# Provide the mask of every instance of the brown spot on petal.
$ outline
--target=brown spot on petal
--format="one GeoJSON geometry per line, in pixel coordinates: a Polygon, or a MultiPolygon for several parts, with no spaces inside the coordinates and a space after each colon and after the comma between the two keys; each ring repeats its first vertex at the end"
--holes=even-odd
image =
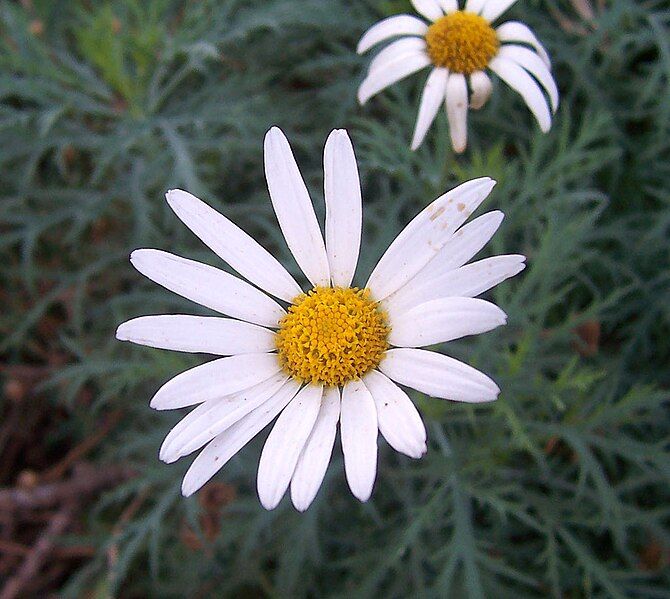
{"type": "Polygon", "coordinates": [[[439,208],[429,217],[431,222],[436,220],[440,215],[444,213],[445,209],[443,206],[439,208]]]}

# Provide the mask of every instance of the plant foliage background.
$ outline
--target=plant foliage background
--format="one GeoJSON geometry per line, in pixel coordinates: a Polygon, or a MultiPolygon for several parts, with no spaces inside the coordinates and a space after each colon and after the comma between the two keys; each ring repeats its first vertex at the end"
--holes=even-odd
{"type": "Polygon", "coordinates": [[[17,486],[28,472],[36,476],[96,433],[111,413],[116,420],[85,457],[100,469],[127,463],[136,475],[84,502],[76,523],[59,542],[93,548],[54,578],[64,597],[285,597],[669,597],[668,393],[670,354],[670,6],[663,0],[519,0],[504,18],[526,21],[550,50],[563,102],[549,135],[542,135],[518,95],[499,84],[488,107],[470,117],[470,146],[462,157],[450,153],[444,114],[418,153],[408,147],[425,73],[409,79],[359,108],[354,95],[368,60],[353,52],[360,33],[381,17],[411,10],[406,0],[115,0],[106,2],[29,0],[0,3],[0,351],[3,386],[2,485],[17,486]],[[498,403],[476,408],[415,395],[429,431],[429,452],[420,462],[400,457],[380,439],[379,473],[372,501],[359,505],[346,488],[339,445],[317,501],[301,516],[286,499],[273,513],[262,510],[255,495],[255,474],[263,434],[224,469],[201,495],[185,500],[178,491],[189,457],[170,467],[157,460],[159,443],[180,415],[150,411],[147,400],[167,377],[203,359],[117,343],[114,327],[128,317],[196,308],[137,275],[126,258],[134,247],[157,247],[211,263],[214,257],[170,212],[162,197],[167,188],[182,187],[198,194],[254,235],[293,269],[269,204],[262,168],[262,135],[275,123],[287,132],[316,203],[322,205],[322,146],[331,128],[348,128],[360,163],[365,199],[364,251],[356,280],[360,283],[407,220],[446,189],[474,176],[489,175],[500,181],[483,210],[502,209],[507,217],[489,252],[527,254],[529,269],[492,293],[510,317],[507,328],[449,345],[448,352],[491,374],[503,390],[498,403]],[[24,445],[9,455],[18,433],[24,445]]]}

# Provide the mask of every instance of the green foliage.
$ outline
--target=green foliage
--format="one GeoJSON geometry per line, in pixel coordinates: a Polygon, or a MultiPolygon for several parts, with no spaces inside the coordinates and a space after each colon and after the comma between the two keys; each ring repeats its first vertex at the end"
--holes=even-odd
{"type": "Polygon", "coordinates": [[[443,114],[419,152],[408,147],[424,75],[408,79],[359,108],[354,95],[366,61],[353,53],[358,37],[376,18],[408,9],[408,2],[383,0],[284,0],[51,2],[33,0],[31,9],[11,2],[0,4],[0,209],[1,351],[6,363],[40,362],[34,338],[44,316],[68,312],[53,344],[70,359],[43,387],[47,398],[69,412],[70,427],[82,437],[95,426],[97,413],[121,408],[124,422],[103,444],[97,460],[132,463],[142,475],[102,497],[86,516],[87,538],[100,552],[69,580],[63,595],[184,597],[198,595],[292,597],[324,596],[531,597],[666,597],[670,578],[663,564],[645,564],[644,551],[652,544],[670,547],[668,393],[670,353],[670,12],[664,0],[612,0],[588,22],[567,2],[520,0],[509,14],[531,25],[552,54],[563,101],[551,133],[542,136],[518,95],[500,84],[484,111],[470,115],[471,148],[460,158],[450,153],[443,114]],[[446,189],[473,176],[488,175],[500,181],[484,209],[501,208],[507,218],[487,252],[527,254],[529,269],[491,294],[510,316],[507,328],[449,345],[446,351],[493,375],[503,391],[498,403],[478,408],[416,396],[429,431],[429,454],[417,463],[396,455],[382,442],[376,488],[371,502],[360,506],[347,490],[338,449],[318,498],[306,514],[297,514],[286,500],[271,514],[262,510],[255,496],[255,472],[262,438],[251,444],[217,476],[237,488],[237,499],[226,507],[214,540],[200,531],[203,506],[177,491],[187,464],[163,465],[156,457],[161,440],[179,416],[152,412],[147,401],[161,381],[197,362],[180,355],[116,343],[114,326],[133,315],[197,309],[137,276],[126,257],[136,247],[159,247],[208,262],[214,259],[168,210],[161,197],[167,188],[184,187],[208,200],[255,236],[298,275],[275,226],[262,173],[262,136],[273,123],[285,129],[319,207],[322,145],[332,127],[349,128],[362,172],[365,203],[364,248],[357,279],[362,283],[381,253],[411,216],[446,189]],[[583,323],[600,325],[601,339],[595,356],[585,350],[575,331],[583,323]],[[138,492],[146,497],[121,533],[113,528],[121,511],[138,492]],[[190,549],[182,534],[189,527],[205,549],[190,549]],[[91,405],[78,401],[83,388],[94,393],[91,405]],[[108,548],[117,546],[120,558],[110,567],[108,548]]]}

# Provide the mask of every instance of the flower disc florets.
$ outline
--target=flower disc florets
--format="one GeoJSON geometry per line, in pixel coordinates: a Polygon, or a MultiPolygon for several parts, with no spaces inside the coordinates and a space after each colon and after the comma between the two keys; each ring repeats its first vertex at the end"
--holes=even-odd
{"type": "Polygon", "coordinates": [[[338,386],[359,378],[378,365],[388,345],[387,340],[389,332],[386,315],[380,309],[378,303],[372,300],[368,289],[317,287],[307,293],[298,296],[288,310],[288,314],[281,319],[276,339],[279,358],[285,371],[300,382],[338,386]]]}
{"type": "Polygon", "coordinates": [[[461,11],[457,11],[440,18],[430,26],[425,36],[428,54],[435,66],[447,68],[452,72],[467,74],[484,69],[497,53],[500,44],[496,33],[487,20],[477,14],[461,11]]]}

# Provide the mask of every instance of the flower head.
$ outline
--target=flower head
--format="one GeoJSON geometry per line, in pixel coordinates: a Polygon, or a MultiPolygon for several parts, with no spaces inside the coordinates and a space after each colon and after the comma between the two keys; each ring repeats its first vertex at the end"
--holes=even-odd
{"type": "Polygon", "coordinates": [[[375,301],[370,298],[369,289],[330,287],[318,287],[296,298],[288,309],[288,314],[280,320],[276,340],[278,356],[285,371],[295,379],[305,383],[319,384],[331,386],[343,386],[349,381],[357,379],[378,366],[388,346],[387,340],[389,331],[386,315],[375,301]]]}
{"type": "Polygon", "coordinates": [[[426,452],[426,431],[418,412],[399,384],[439,398],[475,403],[495,400],[500,390],[488,376],[452,358],[420,348],[487,331],[505,323],[507,317],[496,305],[474,297],[524,269],[523,255],[496,256],[465,265],[493,236],[504,216],[496,210],[464,224],[496,184],[488,177],[470,181],[439,197],[411,221],[383,255],[363,288],[352,287],[360,246],[362,219],[361,191],[353,148],[345,130],[333,130],[326,143],[323,162],[326,211],[325,243],[310,198],[286,138],[278,128],[271,129],[265,139],[265,169],[271,200],[286,242],[309,283],[307,293],[272,255],[225,217],[186,191],[168,191],[167,202],[180,219],[243,279],[213,267],[158,250],[134,250],[130,261],[141,273],[167,289],[225,316],[159,315],[138,317],[119,326],[116,338],[159,348],[224,356],[181,373],[163,385],[150,402],[158,410],[197,406],[166,436],[159,457],[169,463],[204,447],[185,475],[182,487],[184,495],[193,494],[248,442],[276,418],[261,455],[257,480],[259,499],[268,510],[276,507],[290,485],[293,504],[304,511],[315,497],[325,475],[339,424],[347,480],[354,495],[362,501],[369,499],[376,475],[378,431],[398,451],[417,459],[426,452]]]}
{"type": "Polygon", "coordinates": [[[365,32],[358,45],[358,52],[363,53],[383,41],[399,37],[375,56],[370,65],[367,76],[359,88],[358,97],[361,104],[390,85],[426,67],[432,67],[423,91],[411,148],[416,149],[420,146],[442,103],[446,105],[452,144],[456,152],[463,152],[467,143],[467,107],[477,110],[485,106],[493,88],[487,70],[492,71],[521,95],[544,132],[550,130],[552,113],[558,108],[558,91],[550,70],[551,64],[545,49],[528,27],[519,22],[508,22],[495,28],[491,25],[516,0],[467,0],[463,10],[459,10],[458,0],[412,0],[414,7],[427,21],[408,15],[392,16],[381,21],[365,32]]]}
{"type": "Polygon", "coordinates": [[[484,18],[477,14],[460,11],[456,11],[442,17],[429,26],[425,36],[427,51],[434,65],[446,68],[455,73],[471,74],[486,67],[492,58],[497,54],[500,44],[494,30],[484,18]]]}

